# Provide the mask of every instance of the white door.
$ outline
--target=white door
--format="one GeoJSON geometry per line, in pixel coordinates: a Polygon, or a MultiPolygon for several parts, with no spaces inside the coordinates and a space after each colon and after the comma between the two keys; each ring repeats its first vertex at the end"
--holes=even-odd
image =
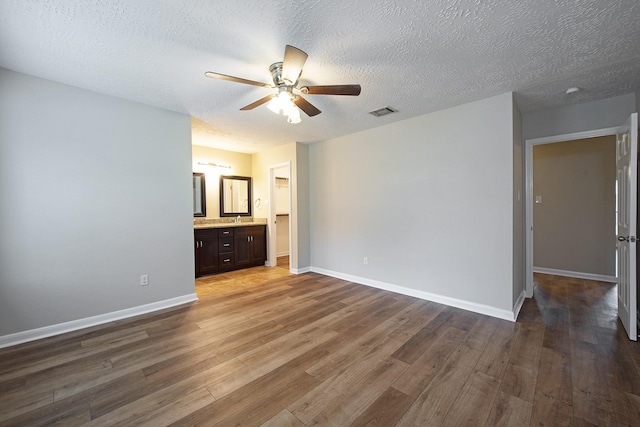
{"type": "Polygon", "coordinates": [[[617,236],[618,306],[618,315],[625,328],[630,339],[636,342],[637,338],[637,293],[636,270],[636,255],[637,197],[638,130],[638,113],[633,113],[624,125],[625,132],[617,135],[616,153],[617,151],[617,166],[618,204],[617,236]]]}

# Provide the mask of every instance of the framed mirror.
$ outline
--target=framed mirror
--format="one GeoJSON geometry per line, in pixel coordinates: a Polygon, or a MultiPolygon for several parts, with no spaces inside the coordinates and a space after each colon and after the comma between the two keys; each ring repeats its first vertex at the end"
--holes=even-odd
{"type": "Polygon", "coordinates": [[[204,173],[197,173],[193,172],[193,205],[194,217],[206,217],[206,198],[205,181],[205,177],[204,173]]]}
{"type": "Polygon", "coordinates": [[[251,177],[233,176],[223,176],[220,176],[220,217],[241,216],[252,216],[252,184],[251,177]]]}

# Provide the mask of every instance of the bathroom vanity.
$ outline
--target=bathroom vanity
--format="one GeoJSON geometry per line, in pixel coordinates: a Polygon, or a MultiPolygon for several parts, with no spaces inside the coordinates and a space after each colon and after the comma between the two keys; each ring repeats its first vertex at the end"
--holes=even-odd
{"type": "Polygon", "coordinates": [[[264,265],[266,258],[266,224],[247,223],[224,223],[220,224],[209,224],[195,227],[194,232],[195,264],[195,276],[197,277],[250,267],[264,265]]]}

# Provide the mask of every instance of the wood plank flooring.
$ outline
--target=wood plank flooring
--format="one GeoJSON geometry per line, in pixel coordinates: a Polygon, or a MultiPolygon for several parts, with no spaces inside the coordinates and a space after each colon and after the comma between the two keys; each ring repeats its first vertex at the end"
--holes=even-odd
{"type": "Polygon", "coordinates": [[[289,255],[285,255],[287,256],[281,256],[277,257],[277,265],[278,267],[287,268],[288,270],[290,260],[289,255]]]}
{"type": "Polygon", "coordinates": [[[185,425],[210,426],[479,426],[640,425],[640,346],[628,341],[616,316],[615,285],[537,274],[535,298],[526,301],[516,324],[312,273],[294,276],[284,268],[261,267],[197,279],[198,303],[0,350],[0,426],[62,425],[67,426],[185,425]]]}

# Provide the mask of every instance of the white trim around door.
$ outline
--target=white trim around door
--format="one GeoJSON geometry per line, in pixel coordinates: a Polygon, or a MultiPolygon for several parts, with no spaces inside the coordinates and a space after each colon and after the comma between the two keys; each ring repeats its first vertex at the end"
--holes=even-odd
{"type": "Polygon", "coordinates": [[[289,184],[288,188],[289,194],[289,204],[288,208],[289,216],[289,243],[290,269],[291,271],[292,262],[294,255],[297,260],[297,254],[294,254],[292,242],[293,237],[292,232],[293,215],[292,206],[292,162],[287,160],[286,162],[270,165],[268,169],[268,176],[269,188],[268,186],[270,204],[269,202],[268,226],[267,229],[268,234],[267,265],[272,266],[277,266],[276,227],[276,221],[277,217],[276,210],[275,170],[285,167],[289,169],[289,184]]]}
{"type": "Polygon", "coordinates": [[[525,140],[525,231],[525,296],[530,299],[533,295],[533,274],[534,270],[533,261],[533,155],[533,146],[582,139],[615,135],[622,131],[622,126],[608,128],[539,138],[525,140]]]}

